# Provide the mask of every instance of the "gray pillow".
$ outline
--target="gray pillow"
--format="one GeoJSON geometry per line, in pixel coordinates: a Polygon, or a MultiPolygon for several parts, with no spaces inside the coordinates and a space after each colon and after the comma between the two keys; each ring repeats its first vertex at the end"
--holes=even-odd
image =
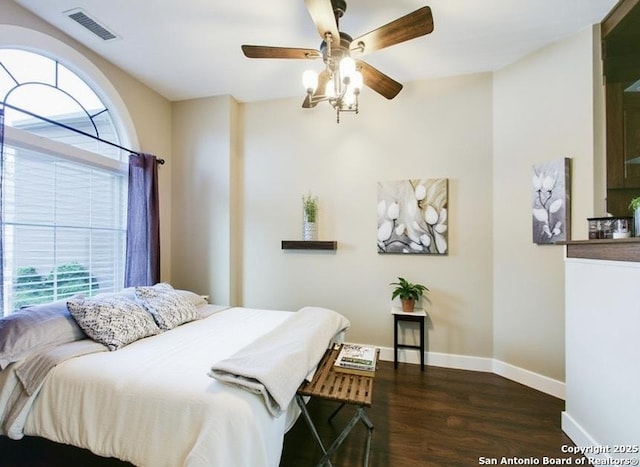
{"type": "Polygon", "coordinates": [[[71,314],[80,326],[90,338],[105,345],[112,351],[120,348],[142,338],[154,335],[160,332],[151,315],[135,302],[124,297],[115,295],[107,297],[96,297],[84,299],[68,299],[68,308],[71,314]]]}
{"type": "Polygon", "coordinates": [[[40,305],[31,306],[20,310],[0,319],[0,369],[4,370],[8,365],[21,360],[30,354],[52,346],[63,344],[86,338],[85,334],[70,314],[67,305],[67,299],[40,305]]]}
{"type": "Polygon", "coordinates": [[[153,286],[143,287],[136,287],[136,299],[148,312],[152,314],[159,327],[164,330],[170,330],[180,325],[201,318],[195,305],[180,292],[175,290],[168,283],[160,283],[153,286]]]}
{"type": "Polygon", "coordinates": [[[196,307],[199,307],[208,304],[207,300],[202,296],[191,291],[178,289],[175,289],[175,291],[187,299],[191,303],[196,307]]]}

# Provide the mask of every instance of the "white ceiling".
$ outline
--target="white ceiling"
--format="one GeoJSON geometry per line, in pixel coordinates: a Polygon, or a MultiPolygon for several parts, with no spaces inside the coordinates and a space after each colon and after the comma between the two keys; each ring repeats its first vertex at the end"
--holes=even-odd
{"type": "MultiPolygon", "coordinates": [[[[14,0],[148,85],[171,101],[218,95],[231,95],[243,102],[304,95],[300,76],[306,68],[322,69],[322,61],[290,60],[250,60],[241,53],[241,44],[318,48],[321,40],[302,0],[14,0]],[[116,40],[104,42],[64,15],[64,11],[79,7],[120,37],[116,40]]],[[[426,5],[432,8],[435,28],[431,34],[364,56],[367,62],[401,83],[427,78],[495,70],[511,63],[545,45],[568,36],[602,20],[615,4],[617,0],[347,0],[347,12],[340,21],[340,29],[354,38],[426,5]]]]}

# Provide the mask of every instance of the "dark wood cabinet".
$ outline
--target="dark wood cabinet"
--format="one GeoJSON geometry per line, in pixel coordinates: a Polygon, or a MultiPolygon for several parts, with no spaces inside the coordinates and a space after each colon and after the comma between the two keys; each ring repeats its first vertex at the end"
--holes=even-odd
{"type": "Polygon", "coordinates": [[[630,214],[628,207],[631,199],[640,196],[640,0],[622,0],[601,23],[603,60],[606,100],[607,203],[607,211],[615,216],[626,216],[630,214]]]}

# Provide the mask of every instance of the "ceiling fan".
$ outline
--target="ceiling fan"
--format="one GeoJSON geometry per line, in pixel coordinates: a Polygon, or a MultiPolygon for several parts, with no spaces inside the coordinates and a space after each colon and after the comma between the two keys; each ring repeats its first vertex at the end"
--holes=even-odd
{"type": "Polygon", "coordinates": [[[339,30],[339,20],[346,12],[346,0],[305,0],[306,7],[322,39],[319,51],[315,49],[249,45],[241,45],[243,53],[249,58],[290,59],[323,59],[326,68],[315,77],[305,72],[307,95],[302,106],[306,108],[315,107],[319,102],[328,101],[337,110],[338,118],[341,111],[357,111],[358,107],[357,98],[363,83],[387,99],[393,99],[404,86],[359,58],[369,53],[431,33],[434,28],[431,7],[425,6],[393,21],[354,39],[348,34],[339,30]]]}

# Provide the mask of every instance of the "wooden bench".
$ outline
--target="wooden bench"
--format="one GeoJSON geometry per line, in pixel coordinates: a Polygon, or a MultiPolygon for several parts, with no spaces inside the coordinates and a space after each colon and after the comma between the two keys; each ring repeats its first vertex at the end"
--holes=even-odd
{"type": "Polygon", "coordinates": [[[335,371],[333,366],[340,350],[340,346],[335,346],[326,352],[320,362],[312,380],[303,382],[298,389],[296,396],[296,400],[313,434],[320,446],[324,455],[318,464],[319,467],[326,463],[331,466],[330,457],[338,448],[346,438],[355,425],[361,420],[367,429],[367,435],[365,445],[364,467],[368,466],[370,448],[372,433],[374,427],[366,413],[366,408],[371,406],[374,377],[370,376],[335,371]],[[325,448],[305,404],[304,397],[312,397],[339,402],[339,407],[329,416],[329,422],[347,404],[355,406],[356,411],[353,417],[327,450],[325,448]]]}

